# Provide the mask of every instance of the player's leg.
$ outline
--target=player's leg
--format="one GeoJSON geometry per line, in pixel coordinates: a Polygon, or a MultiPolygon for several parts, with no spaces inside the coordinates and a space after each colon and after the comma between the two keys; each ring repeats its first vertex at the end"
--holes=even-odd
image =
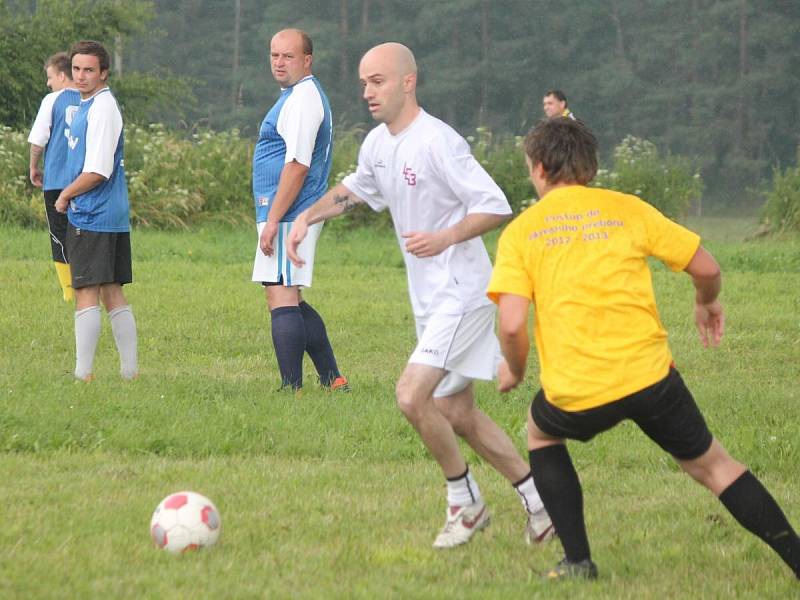
{"type": "Polygon", "coordinates": [[[287,387],[296,390],[301,389],[303,377],[302,366],[306,345],[306,337],[304,320],[298,304],[299,295],[297,286],[286,286],[279,283],[265,285],[266,298],[271,317],[271,336],[281,377],[281,388],[287,387]]]}
{"type": "Polygon", "coordinates": [[[683,470],[718,497],[723,504],[741,525],[767,543],[787,564],[800,580],[800,539],[771,495],[754,475],[742,464],[731,457],[718,441],[713,438],[694,399],[677,371],[673,369],[660,386],[660,392],[654,400],[658,405],[649,411],[653,416],[633,419],[651,438],[674,457],[683,470]]]}
{"type": "Polygon", "coordinates": [[[74,297],[73,289],[71,283],[71,274],[67,256],[66,245],[67,216],[55,210],[55,203],[61,190],[45,190],[44,199],[46,215],[51,244],[51,252],[64,301],[72,301],[74,297]]]}
{"type": "Polygon", "coordinates": [[[449,422],[436,407],[432,394],[446,373],[443,369],[423,364],[409,363],[399,379],[396,389],[398,407],[420,436],[426,447],[438,463],[447,481],[447,495],[448,507],[445,525],[433,543],[435,548],[449,548],[468,542],[474,533],[484,528],[489,522],[488,512],[482,500],[479,489],[461,454],[455,434],[449,422]]]}
{"type": "Polygon", "coordinates": [[[434,392],[434,400],[439,411],[448,419],[456,434],[466,441],[474,451],[488,462],[510,482],[518,495],[527,514],[526,533],[525,537],[528,543],[539,543],[551,539],[554,534],[554,528],[541,500],[533,480],[529,464],[522,458],[509,437],[497,424],[475,405],[472,381],[454,373],[450,373],[434,392]]]}
{"type": "Polygon", "coordinates": [[[306,339],[306,351],[309,355],[319,376],[322,385],[332,390],[349,391],[349,387],[347,381],[340,373],[332,347],[329,340],[323,319],[319,314],[300,294],[299,299],[299,306],[305,327],[306,339]]]}
{"type": "Polygon", "coordinates": [[[102,284],[100,291],[101,299],[107,311],[111,325],[113,334],[120,359],[120,375],[125,379],[134,379],[138,374],[138,338],[136,324],[132,309],[123,293],[121,284],[102,284]]]}
{"type": "Polygon", "coordinates": [[[565,552],[565,558],[554,568],[548,572],[547,577],[553,579],[576,577],[597,578],[597,569],[591,559],[591,553],[584,520],[583,497],[581,485],[563,438],[572,436],[577,430],[570,416],[548,402],[540,390],[533,400],[528,417],[528,442],[530,466],[534,481],[546,509],[549,514],[565,552]]]}
{"type": "Polygon", "coordinates": [[[76,364],[74,374],[77,379],[89,381],[93,378],[93,364],[97,345],[101,331],[100,282],[103,276],[97,274],[104,269],[97,263],[102,261],[103,250],[95,233],[78,230],[68,224],[67,239],[68,256],[72,259],[72,284],[76,301],[75,320],[76,364]]]}
{"type": "Polygon", "coordinates": [[[800,539],[773,497],[758,479],[743,465],[731,457],[715,438],[708,450],[698,458],[687,460],[677,460],[682,469],[717,496],[722,503],[743,527],[767,543],[784,561],[792,570],[797,578],[800,579],[800,539]]]}
{"type": "Polygon", "coordinates": [[[120,375],[125,379],[134,379],[138,374],[138,338],[136,324],[132,309],[123,292],[122,286],[132,282],[132,262],[129,233],[107,234],[109,245],[107,255],[111,271],[105,278],[107,282],[100,286],[100,298],[108,313],[113,335],[120,359],[120,375]]]}

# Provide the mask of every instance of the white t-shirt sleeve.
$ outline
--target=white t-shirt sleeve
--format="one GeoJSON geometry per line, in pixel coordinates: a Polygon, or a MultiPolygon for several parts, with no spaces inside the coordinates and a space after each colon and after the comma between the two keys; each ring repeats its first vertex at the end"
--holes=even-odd
{"type": "Polygon", "coordinates": [[[454,134],[448,137],[438,136],[432,140],[429,149],[430,161],[436,171],[454,194],[467,208],[467,214],[483,213],[488,214],[511,214],[512,210],[504,193],[471,153],[468,143],[460,135],[454,134]]]}
{"type": "Polygon", "coordinates": [[[310,167],[318,130],[324,119],[324,110],[321,98],[313,82],[306,84],[299,84],[286,101],[279,115],[277,125],[277,131],[285,141],[286,147],[285,163],[295,161],[306,166],[310,167]]]}
{"type": "Polygon", "coordinates": [[[362,199],[375,211],[382,211],[387,207],[387,203],[380,192],[374,174],[373,161],[369,158],[372,153],[372,145],[368,137],[361,146],[359,153],[357,170],[344,178],[342,184],[358,197],[362,199]]]}
{"type": "Polygon", "coordinates": [[[108,179],[112,175],[114,166],[114,156],[123,126],[122,118],[115,100],[111,94],[106,93],[96,99],[89,110],[86,138],[86,148],[83,172],[97,173],[108,179]]]}
{"type": "Polygon", "coordinates": [[[53,92],[46,95],[43,99],[28,138],[28,142],[42,147],[46,146],[50,138],[52,123],[52,110],[56,99],[61,92],[53,92]]]}

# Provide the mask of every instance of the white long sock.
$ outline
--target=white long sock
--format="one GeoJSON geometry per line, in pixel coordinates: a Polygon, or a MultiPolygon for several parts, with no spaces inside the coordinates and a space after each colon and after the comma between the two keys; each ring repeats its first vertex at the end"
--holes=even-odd
{"type": "Polygon", "coordinates": [[[481,496],[479,488],[468,468],[466,472],[459,477],[451,479],[447,479],[447,500],[449,506],[459,506],[461,507],[481,501],[481,496]]]}
{"type": "Polygon", "coordinates": [[[138,374],[138,363],[137,334],[136,325],[131,307],[127,305],[110,311],[109,316],[114,337],[120,358],[120,374],[125,379],[132,379],[138,374]]]}
{"type": "Polygon", "coordinates": [[[86,379],[92,376],[95,353],[101,330],[101,311],[99,306],[93,306],[75,312],[76,365],[74,374],[77,379],[86,379]]]}
{"type": "Polygon", "coordinates": [[[519,496],[526,511],[531,514],[540,510],[543,508],[543,503],[535,486],[532,475],[530,474],[520,482],[512,485],[519,496]]]}

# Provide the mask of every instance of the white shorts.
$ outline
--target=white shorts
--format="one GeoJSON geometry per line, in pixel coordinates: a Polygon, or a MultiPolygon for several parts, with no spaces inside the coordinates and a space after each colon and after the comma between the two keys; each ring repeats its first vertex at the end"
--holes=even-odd
{"type": "Polygon", "coordinates": [[[490,380],[494,379],[502,357],[494,328],[496,308],[492,303],[463,315],[432,315],[426,319],[417,319],[416,324],[418,344],[410,358],[408,363],[423,364],[443,369],[449,372],[434,391],[434,397],[442,397],[452,395],[466,388],[473,379],[490,380]]]}
{"type": "Polygon", "coordinates": [[[261,233],[266,223],[257,223],[258,236],[252,277],[252,281],[263,283],[273,283],[282,282],[284,286],[292,286],[311,287],[316,244],[322,228],[322,222],[309,226],[307,235],[298,248],[298,253],[305,261],[305,265],[301,268],[295,267],[288,258],[286,247],[286,242],[292,223],[281,222],[274,243],[274,251],[272,256],[267,256],[262,252],[259,243],[261,233]]]}

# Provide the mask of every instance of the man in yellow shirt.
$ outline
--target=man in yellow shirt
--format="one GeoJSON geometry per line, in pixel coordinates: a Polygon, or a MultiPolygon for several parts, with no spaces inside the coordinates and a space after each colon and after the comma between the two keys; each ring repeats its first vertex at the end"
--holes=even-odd
{"type": "Polygon", "coordinates": [[[541,367],[541,390],[535,395],[528,418],[528,448],[534,481],[565,550],[565,558],[547,574],[551,578],[578,577],[595,578],[598,570],[592,561],[584,522],[581,486],[565,444],[565,438],[586,441],[626,419],[632,419],[653,441],[673,456],[683,470],[715,494],[740,524],[771,546],[800,579],[800,539],[771,495],[746,467],[732,458],[711,434],[693,398],[675,368],[656,306],[647,256],[658,258],[674,271],[688,272],[696,289],[695,320],[703,346],[718,345],[724,332],[724,311],[717,298],[722,285],[719,267],[694,233],[673,222],[637,197],[587,186],[597,172],[597,144],[592,132],[579,121],[551,118],[538,124],[526,137],[525,148],[530,175],[540,200],[510,223],[500,238],[495,267],[487,295],[499,305],[499,340],[507,363],[498,376],[500,391],[511,390],[523,381],[529,348],[528,314],[531,301],[535,307],[535,340],[541,367]]]}

